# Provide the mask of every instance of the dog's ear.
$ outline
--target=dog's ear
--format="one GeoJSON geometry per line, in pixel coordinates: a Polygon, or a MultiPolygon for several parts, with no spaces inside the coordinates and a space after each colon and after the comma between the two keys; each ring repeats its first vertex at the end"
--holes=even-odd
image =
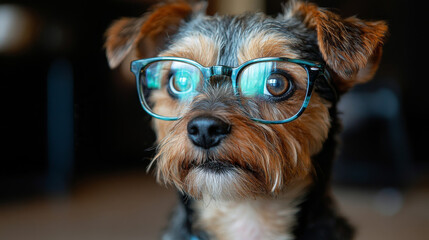
{"type": "Polygon", "coordinates": [[[382,54],[382,46],[386,36],[388,27],[384,21],[377,21],[373,22],[361,20],[355,17],[343,18],[332,12],[319,8],[314,4],[293,1],[286,13],[299,19],[309,28],[314,29],[317,33],[317,39],[320,51],[331,73],[333,73],[334,82],[341,93],[343,93],[357,83],[363,83],[371,79],[377,70],[382,54]]]}
{"type": "Polygon", "coordinates": [[[206,8],[206,2],[204,1],[193,4],[183,1],[168,2],[156,5],[148,12],[137,18],[122,18],[113,23],[105,33],[106,39],[105,46],[107,59],[111,68],[117,67],[125,58],[129,54],[135,51],[135,56],[139,58],[151,57],[156,56],[166,42],[166,38],[174,34],[180,26],[181,22],[193,14],[204,13],[206,8]]]}

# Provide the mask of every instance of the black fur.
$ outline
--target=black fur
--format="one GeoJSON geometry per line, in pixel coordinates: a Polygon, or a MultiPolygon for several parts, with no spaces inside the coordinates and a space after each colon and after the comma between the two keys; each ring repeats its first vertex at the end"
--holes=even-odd
{"type": "Polygon", "coordinates": [[[338,215],[331,193],[330,185],[333,162],[336,156],[338,141],[338,137],[341,127],[337,114],[336,103],[334,103],[330,110],[331,122],[331,128],[329,132],[328,138],[324,143],[322,151],[312,158],[313,165],[315,169],[314,179],[315,178],[314,184],[310,189],[304,201],[300,205],[300,210],[297,215],[298,223],[294,231],[297,240],[346,240],[353,239],[354,231],[350,224],[342,217],[338,215]]]}

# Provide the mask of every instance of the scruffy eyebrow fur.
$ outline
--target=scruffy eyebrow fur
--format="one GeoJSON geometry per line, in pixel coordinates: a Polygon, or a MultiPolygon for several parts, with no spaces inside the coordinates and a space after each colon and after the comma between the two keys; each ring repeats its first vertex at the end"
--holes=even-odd
{"type": "MultiPolygon", "coordinates": [[[[276,37],[270,41],[278,41],[283,44],[275,47],[283,47],[290,50],[293,55],[300,58],[304,58],[308,60],[322,61],[321,54],[317,47],[317,37],[315,33],[307,29],[299,20],[292,18],[284,19],[280,16],[276,18],[271,18],[259,13],[250,14],[246,14],[235,16],[216,16],[211,17],[199,15],[184,24],[170,41],[171,43],[186,42],[190,36],[194,36],[198,33],[212,40],[217,49],[216,58],[216,65],[237,66],[244,60],[251,60],[242,56],[250,56],[253,54],[244,54],[241,50],[248,47],[247,44],[252,43],[251,39],[256,38],[261,38],[262,35],[276,37]],[[244,59],[239,60],[240,56],[244,59]]],[[[280,52],[276,51],[274,55],[278,56],[280,52]]],[[[211,55],[211,52],[206,53],[211,55]]],[[[215,50],[211,48],[208,50],[215,50]]]]}
{"type": "Polygon", "coordinates": [[[194,33],[183,37],[179,41],[172,43],[170,47],[166,51],[161,52],[160,56],[170,56],[187,58],[196,61],[204,66],[211,66],[216,65],[217,59],[218,59],[219,45],[214,41],[207,36],[200,33],[194,33]]]}

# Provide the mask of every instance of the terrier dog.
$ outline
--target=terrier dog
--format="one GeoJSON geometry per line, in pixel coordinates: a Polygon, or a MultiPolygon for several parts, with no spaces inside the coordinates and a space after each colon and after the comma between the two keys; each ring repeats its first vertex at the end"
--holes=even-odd
{"type": "Polygon", "coordinates": [[[170,1],[156,6],[139,18],[123,18],[113,23],[106,33],[106,51],[110,67],[116,67],[131,53],[138,58],[131,63],[131,70],[136,75],[139,98],[144,110],[154,117],[153,126],[157,135],[158,151],[154,158],[157,180],[161,183],[175,186],[179,191],[181,200],[162,239],[211,239],[226,240],[243,239],[250,240],[263,239],[336,240],[353,239],[353,228],[337,212],[331,193],[330,183],[331,169],[336,152],[337,138],[340,128],[336,107],[339,97],[356,84],[370,80],[378,67],[387,30],[386,22],[380,21],[366,21],[353,17],[346,18],[310,3],[295,1],[285,4],[283,12],[274,18],[260,13],[248,13],[236,16],[205,15],[206,2],[190,3],[183,1],[170,1]]]}

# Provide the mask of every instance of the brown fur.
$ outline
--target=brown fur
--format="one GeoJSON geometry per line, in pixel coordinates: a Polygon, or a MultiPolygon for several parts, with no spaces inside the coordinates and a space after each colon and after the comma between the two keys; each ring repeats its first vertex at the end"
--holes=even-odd
{"type": "Polygon", "coordinates": [[[152,57],[158,53],[157,48],[165,44],[164,40],[167,35],[174,33],[182,20],[191,14],[194,10],[190,4],[183,1],[160,4],[153,7],[151,11],[139,18],[123,18],[113,23],[111,27],[106,32],[106,40],[105,44],[107,57],[109,61],[109,65],[113,68],[119,65],[130,52],[135,49],[137,50],[135,55],[139,58],[152,57]]]}
{"type": "Polygon", "coordinates": [[[251,38],[247,39],[239,51],[237,58],[240,64],[253,59],[265,57],[277,57],[298,58],[299,56],[291,49],[287,47],[290,43],[291,40],[285,39],[283,37],[276,34],[265,32],[257,33],[251,38]]]}
{"type": "Polygon", "coordinates": [[[167,50],[162,52],[159,56],[170,56],[187,58],[195,61],[199,63],[204,66],[212,66],[216,64],[218,56],[219,46],[212,40],[206,36],[199,34],[195,34],[197,35],[186,37],[181,41],[172,44],[167,50]]]}
{"type": "Polygon", "coordinates": [[[342,93],[346,91],[357,83],[362,83],[370,80],[376,71],[382,54],[382,47],[387,31],[387,24],[383,21],[370,22],[351,17],[344,19],[332,12],[318,8],[315,4],[308,3],[296,2],[291,14],[301,17],[307,26],[316,30],[318,35],[318,41],[320,50],[329,68],[334,72],[336,77],[334,79],[338,89],[342,93]]]}

